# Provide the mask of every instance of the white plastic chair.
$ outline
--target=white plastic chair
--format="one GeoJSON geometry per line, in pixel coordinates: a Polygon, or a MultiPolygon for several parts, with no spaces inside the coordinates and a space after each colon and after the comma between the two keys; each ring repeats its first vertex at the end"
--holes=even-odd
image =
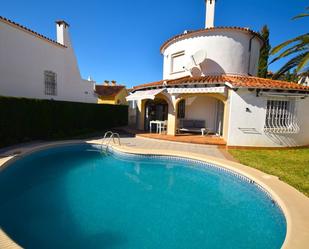
{"type": "Polygon", "coordinates": [[[160,135],[162,132],[162,131],[166,131],[167,129],[167,120],[166,120],[162,122],[158,125],[160,135]]]}

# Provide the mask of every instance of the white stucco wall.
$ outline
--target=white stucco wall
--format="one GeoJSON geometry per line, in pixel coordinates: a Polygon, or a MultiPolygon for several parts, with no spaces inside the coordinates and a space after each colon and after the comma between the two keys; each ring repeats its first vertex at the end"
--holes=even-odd
{"type": "Polygon", "coordinates": [[[215,132],[216,122],[216,108],[217,100],[214,98],[202,96],[198,96],[194,97],[187,97],[185,100],[186,104],[185,109],[185,119],[201,120],[205,120],[205,124],[207,128],[208,128],[213,132],[215,132]]]}
{"type": "Polygon", "coordinates": [[[227,144],[230,146],[245,146],[268,147],[277,147],[300,146],[309,144],[309,98],[303,100],[299,98],[296,99],[296,114],[298,119],[298,123],[300,127],[300,132],[296,134],[266,134],[263,129],[265,123],[267,100],[269,97],[264,96],[256,97],[256,92],[250,92],[245,89],[241,89],[236,92],[231,91],[230,98],[230,111],[228,135],[227,144]],[[246,110],[247,107],[249,111],[246,110]]]}
{"type": "Polygon", "coordinates": [[[260,48],[262,44],[260,40],[256,37],[252,39],[251,54],[250,56],[249,49],[250,40],[253,35],[247,32],[238,30],[218,30],[220,29],[212,31],[206,31],[202,34],[191,35],[177,40],[173,42],[164,49],[163,54],[164,58],[163,73],[163,79],[172,79],[190,75],[190,71],[185,71],[177,73],[173,73],[171,70],[171,62],[173,54],[184,51],[185,55],[183,57],[183,66],[186,66],[191,59],[190,57],[197,51],[202,49],[206,51],[206,60],[202,63],[201,68],[204,75],[221,74],[227,74],[256,75],[257,71],[260,48]]]}
{"type": "Polygon", "coordinates": [[[67,44],[67,48],[62,47],[47,41],[21,29],[0,21],[0,95],[5,96],[24,97],[28,98],[49,99],[71,101],[96,103],[97,100],[94,94],[94,83],[86,81],[81,78],[74,52],[70,42],[67,44]],[[44,94],[44,70],[54,71],[57,75],[57,96],[49,96],[44,94]]]}

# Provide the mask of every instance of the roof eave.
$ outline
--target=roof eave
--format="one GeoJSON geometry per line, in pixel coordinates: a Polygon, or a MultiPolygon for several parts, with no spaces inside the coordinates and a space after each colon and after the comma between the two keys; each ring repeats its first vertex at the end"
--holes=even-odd
{"type": "Polygon", "coordinates": [[[6,24],[10,26],[20,30],[24,32],[28,33],[54,45],[64,48],[66,48],[68,47],[64,45],[41,34],[26,27],[11,20],[7,18],[0,16],[0,21],[1,21],[6,24]]]}
{"type": "Polygon", "coordinates": [[[256,89],[272,91],[299,91],[309,93],[309,89],[293,88],[283,88],[277,87],[279,88],[269,87],[253,86],[236,86],[238,85],[232,87],[235,89],[256,89]]]}
{"type": "Polygon", "coordinates": [[[200,33],[212,32],[219,31],[228,30],[232,30],[241,32],[245,32],[249,34],[251,34],[257,37],[260,42],[263,44],[261,44],[262,46],[265,42],[264,38],[257,32],[247,28],[237,27],[213,27],[215,28],[199,29],[201,30],[189,31],[191,32],[176,35],[164,42],[160,49],[161,54],[163,54],[166,48],[172,43],[178,40],[185,38],[189,38],[200,33]]]}

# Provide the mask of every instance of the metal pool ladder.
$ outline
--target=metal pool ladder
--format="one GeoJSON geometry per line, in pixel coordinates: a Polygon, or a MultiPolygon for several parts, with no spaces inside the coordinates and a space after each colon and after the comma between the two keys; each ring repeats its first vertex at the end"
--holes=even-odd
{"type": "Polygon", "coordinates": [[[111,131],[107,131],[104,135],[104,136],[101,143],[101,150],[103,150],[103,146],[104,144],[107,152],[109,146],[112,141],[114,143],[112,144],[117,144],[115,140],[115,136],[117,139],[117,141],[120,146],[121,144],[121,142],[119,133],[115,133],[111,131]]]}

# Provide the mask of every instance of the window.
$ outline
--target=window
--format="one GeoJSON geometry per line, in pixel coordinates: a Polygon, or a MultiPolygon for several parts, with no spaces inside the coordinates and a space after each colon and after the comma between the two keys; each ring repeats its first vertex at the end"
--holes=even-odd
{"type": "Polygon", "coordinates": [[[178,104],[177,116],[180,120],[181,119],[185,118],[185,100],[180,100],[180,102],[178,104]]]}
{"type": "Polygon", "coordinates": [[[45,91],[45,95],[57,96],[57,83],[56,79],[57,77],[56,73],[55,73],[51,71],[45,71],[44,73],[45,91]]]}
{"type": "Polygon", "coordinates": [[[171,56],[171,73],[175,73],[184,72],[184,58],[185,52],[184,51],[176,53],[171,56]]]}
{"type": "Polygon", "coordinates": [[[296,133],[299,131],[299,127],[295,116],[295,105],[294,101],[290,100],[268,100],[267,103],[266,117],[264,129],[266,132],[281,133],[296,133]]]}

